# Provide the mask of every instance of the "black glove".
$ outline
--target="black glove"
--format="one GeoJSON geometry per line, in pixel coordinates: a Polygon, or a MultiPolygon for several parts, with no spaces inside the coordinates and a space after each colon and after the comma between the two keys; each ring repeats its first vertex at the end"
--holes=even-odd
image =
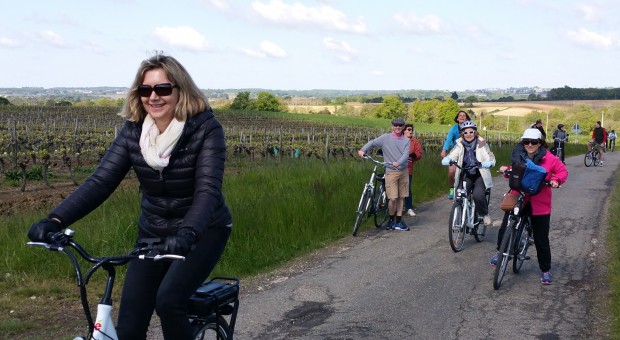
{"type": "Polygon", "coordinates": [[[417,159],[417,155],[415,153],[411,153],[409,156],[409,157],[411,160],[415,160],[417,159]]]}
{"type": "Polygon", "coordinates": [[[167,237],[164,244],[164,251],[169,254],[173,254],[177,255],[186,256],[191,249],[192,245],[196,242],[197,238],[196,234],[188,228],[182,228],[177,234],[167,237]]]}
{"type": "Polygon", "coordinates": [[[38,222],[34,223],[31,227],[28,233],[28,237],[31,241],[36,242],[50,242],[48,237],[57,232],[61,231],[62,227],[61,223],[53,219],[45,218],[38,222]]]}

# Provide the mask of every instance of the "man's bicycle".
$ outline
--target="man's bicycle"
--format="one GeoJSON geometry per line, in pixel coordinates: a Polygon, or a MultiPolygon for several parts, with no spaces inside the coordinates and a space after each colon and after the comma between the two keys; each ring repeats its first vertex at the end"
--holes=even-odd
{"type": "Polygon", "coordinates": [[[371,161],[375,164],[369,180],[364,186],[363,190],[356,212],[356,216],[352,236],[356,235],[363,220],[374,214],[374,223],[377,228],[382,228],[386,226],[389,218],[388,201],[385,189],[385,168],[391,164],[379,161],[366,154],[363,158],[371,161]],[[380,168],[384,171],[379,171],[380,168]]]}
{"type": "Polygon", "coordinates": [[[599,165],[600,161],[600,144],[596,143],[593,143],[592,146],[591,150],[588,150],[585,155],[584,159],[584,163],[586,167],[590,167],[590,166],[594,165],[595,167],[599,165]]]}
{"type": "MultiPolygon", "coordinates": [[[[69,228],[49,236],[49,243],[35,242],[27,242],[31,246],[40,246],[52,251],[59,251],[67,255],[75,271],[83,308],[88,325],[88,335],[84,337],[77,337],[73,340],[118,340],[112,317],[112,295],[116,274],[116,267],[124,265],[133,260],[185,260],[183,256],[168,254],[160,254],[162,240],[158,238],[140,240],[135,248],[127,254],[118,256],[95,257],[91,255],[78,243],[73,238],[75,232],[69,228]],[[102,267],[107,273],[106,284],[97,309],[97,316],[93,319],[89,305],[86,286],[94,273],[102,267]],[[88,262],[93,264],[84,274],[75,253],[88,262]]],[[[221,339],[232,340],[239,304],[239,282],[238,278],[215,277],[198,288],[188,301],[189,318],[193,331],[194,339],[221,339]]]]}
{"type": "MultiPolygon", "coordinates": [[[[503,280],[509,261],[512,260],[513,273],[518,274],[522,267],[524,261],[531,259],[527,254],[532,236],[531,217],[531,209],[524,207],[523,203],[525,196],[524,191],[519,191],[517,200],[515,205],[509,213],[508,219],[500,245],[499,249],[497,262],[494,273],[493,286],[495,290],[499,289],[503,280]]],[[[552,186],[549,181],[544,181],[544,185],[552,186]]],[[[507,170],[505,174],[510,175],[512,170],[507,170]]]]}
{"type": "MultiPolygon", "coordinates": [[[[465,235],[472,234],[477,242],[481,242],[485,239],[486,225],[482,222],[482,218],[477,213],[475,207],[472,190],[467,187],[467,182],[465,179],[465,172],[470,169],[459,166],[456,162],[450,162],[450,165],[454,165],[461,170],[458,180],[454,183],[460,183],[455,192],[454,201],[449,218],[448,229],[449,241],[451,249],[455,252],[460,252],[463,248],[465,235]]],[[[486,189],[485,196],[488,204],[490,200],[491,189],[486,189]]]]}

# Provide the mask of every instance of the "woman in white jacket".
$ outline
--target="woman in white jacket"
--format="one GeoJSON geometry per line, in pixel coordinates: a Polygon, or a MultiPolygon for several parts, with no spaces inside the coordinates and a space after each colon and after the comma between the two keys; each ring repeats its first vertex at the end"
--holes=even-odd
{"type": "MultiPolygon", "coordinates": [[[[485,140],[480,136],[477,130],[477,124],[473,121],[467,121],[462,123],[460,132],[461,136],[456,142],[455,146],[447,156],[442,159],[442,165],[449,165],[451,161],[456,162],[463,170],[456,168],[455,178],[459,179],[461,171],[467,171],[464,175],[467,182],[467,186],[472,190],[478,216],[482,216],[483,222],[487,225],[491,225],[491,220],[488,214],[488,203],[485,196],[486,189],[493,187],[492,175],[489,169],[494,166],[496,161],[494,156],[485,140]]],[[[461,181],[455,181],[455,191],[461,185],[461,181]]]]}

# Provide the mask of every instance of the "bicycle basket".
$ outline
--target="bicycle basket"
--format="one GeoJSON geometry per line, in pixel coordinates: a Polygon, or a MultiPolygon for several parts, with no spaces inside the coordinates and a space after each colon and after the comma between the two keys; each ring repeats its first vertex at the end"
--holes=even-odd
{"type": "Polygon", "coordinates": [[[531,195],[535,195],[539,193],[541,189],[547,173],[546,169],[536,164],[528,158],[529,159],[525,159],[525,164],[513,165],[511,174],[509,180],[509,187],[514,190],[522,191],[531,195]]]}

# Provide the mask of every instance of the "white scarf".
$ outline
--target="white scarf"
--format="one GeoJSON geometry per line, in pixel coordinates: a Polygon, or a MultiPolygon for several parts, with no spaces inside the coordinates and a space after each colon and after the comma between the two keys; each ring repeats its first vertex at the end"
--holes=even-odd
{"type": "Polygon", "coordinates": [[[156,170],[161,171],[168,165],[171,152],[180,138],[185,122],[185,121],[180,122],[174,117],[164,132],[160,134],[159,130],[151,116],[147,114],[143,124],[140,140],[140,146],[142,155],[149,166],[156,170]]]}

